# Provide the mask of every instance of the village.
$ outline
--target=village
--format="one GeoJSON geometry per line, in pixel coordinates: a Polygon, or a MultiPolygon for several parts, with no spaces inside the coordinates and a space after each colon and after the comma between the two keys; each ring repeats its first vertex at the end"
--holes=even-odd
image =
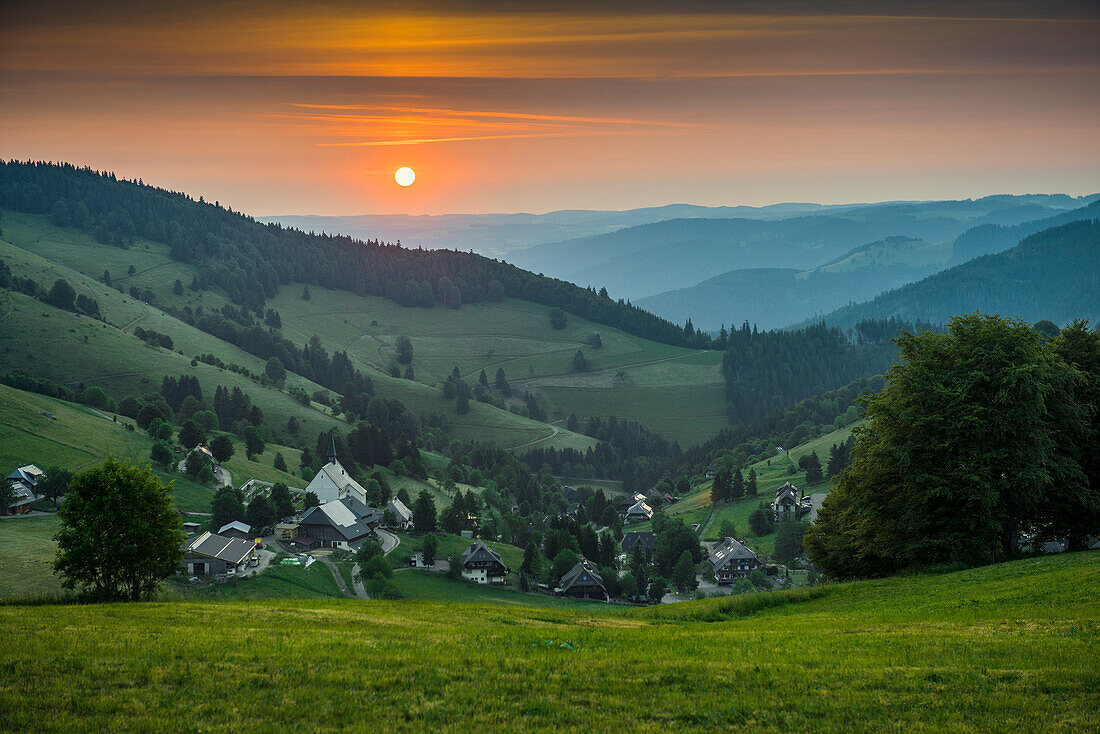
{"type": "MultiPolygon", "coordinates": [[[[804,574],[810,566],[800,558],[784,565],[761,557],[746,539],[730,536],[698,543],[699,523],[679,530],[697,550],[690,568],[691,581],[676,588],[629,581],[625,590],[615,568],[644,577],[658,547],[659,532],[653,521],[665,522],[664,513],[682,499],[655,488],[649,495],[637,492],[616,498],[614,506],[615,529],[587,522],[581,500],[592,495],[589,488],[560,487],[562,509],[543,520],[544,533],[591,526],[597,537],[611,539],[612,550],[575,554],[575,561],[547,576],[538,567],[559,561],[557,557],[532,562],[530,548],[519,568],[505,560],[496,537],[483,537],[473,529],[460,530],[461,552],[452,556],[438,555],[437,536],[417,525],[414,511],[397,495],[383,505],[372,504],[367,490],[340,464],[333,436],[325,462],[304,488],[289,488],[295,509],[267,527],[255,527],[239,518],[215,525],[192,515],[180,522],[187,539],[181,544],[182,560],[176,582],[191,587],[234,584],[264,573],[274,565],[325,568],[345,595],[369,600],[366,572],[360,566],[377,554],[399,571],[420,570],[473,584],[579,600],[640,604],[665,603],[750,590],[790,587],[792,569],[804,574]],[[334,560],[351,564],[350,575],[340,573],[334,560]],[[616,580],[604,579],[610,566],[616,580]],[[409,550],[401,550],[403,536],[409,550]]],[[[48,476],[37,465],[29,464],[17,468],[6,478],[13,491],[5,515],[22,516],[41,511],[48,476]]],[[[788,481],[778,488],[767,506],[771,523],[812,521],[823,495],[808,496],[788,481]]],[[[244,497],[269,496],[274,485],[253,478],[242,483],[239,492],[244,497]]],[[[229,478],[205,445],[191,450],[212,464],[215,476],[229,478]]],[[[701,479],[714,483],[713,466],[701,479]]],[[[179,462],[179,470],[184,472],[188,459],[179,462]]],[[[65,501],[54,493],[53,504],[65,501]]]]}

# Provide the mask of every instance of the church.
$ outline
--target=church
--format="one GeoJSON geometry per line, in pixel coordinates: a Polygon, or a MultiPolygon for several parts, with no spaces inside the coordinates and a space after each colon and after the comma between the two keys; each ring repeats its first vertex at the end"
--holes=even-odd
{"type": "Polygon", "coordinates": [[[328,456],[328,461],[318,472],[314,478],[306,488],[306,492],[313,491],[322,504],[349,497],[364,505],[367,504],[366,491],[346,471],[338,461],[336,455],[334,437],[330,436],[330,448],[328,456]]]}

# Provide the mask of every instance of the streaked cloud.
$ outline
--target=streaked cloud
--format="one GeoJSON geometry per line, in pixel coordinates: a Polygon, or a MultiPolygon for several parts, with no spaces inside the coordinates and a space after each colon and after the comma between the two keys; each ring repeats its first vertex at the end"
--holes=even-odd
{"type": "Polygon", "coordinates": [[[72,160],[207,196],[255,213],[304,212],[544,210],[563,207],[623,207],[670,202],[761,203],[790,199],[828,201],[975,195],[999,191],[1100,189],[1100,6],[1095,2],[835,2],[575,2],[221,2],[41,2],[0,4],[0,140],[4,156],[72,160]],[[417,168],[417,185],[397,192],[391,171],[401,164],[417,168]]]}

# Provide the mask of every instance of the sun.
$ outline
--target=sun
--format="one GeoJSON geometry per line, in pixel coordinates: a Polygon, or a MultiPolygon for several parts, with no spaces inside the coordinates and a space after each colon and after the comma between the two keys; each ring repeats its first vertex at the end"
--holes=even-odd
{"type": "Polygon", "coordinates": [[[394,174],[395,181],[402,187],[407,187],[413,184],[415,180],[415,173],[410,167],[401,167],[394,174]]]}

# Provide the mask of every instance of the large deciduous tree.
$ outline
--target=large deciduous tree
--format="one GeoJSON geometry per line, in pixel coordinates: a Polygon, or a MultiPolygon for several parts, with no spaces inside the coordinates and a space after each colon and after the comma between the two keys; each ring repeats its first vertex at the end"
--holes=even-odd
{"type": "Polygon", "coordinates": [[[182,556],[181,545],[185,538],[180,528],[180,516],[174,506],[169,489],[146,467],[124,463],[112,457],[100,465],[81,472],[69,485],[65,501],[58,510],[60,528],[56,536],[58,548],[54,569],[62,578],[66,588],[80,587],[91,598],[104,601],[148,599],[155,593],[161,581],[178,570],[182,556]]]}
{"type": "Polygon", "coordinates": [[[857,428],[853,465],[841,475],[804,541],[812,560],[834,578],[880,575],[906,568],[938,564],[976,565],[1006,558],[1021,532],[1055,528],[1053,508],[1074,504],[1081,512],[1096,508],[1095,492],[1090,494],[1087,477],[1076,458],[1088,443],[1090,408],[1082,391],[1082,373],[1068,363],[1024,322],[977,314],[953,318],[945,334],[904,332],[899,338],[899,362],[888,372],[885,389],[866,403],[867,424],[857,428]]]}

